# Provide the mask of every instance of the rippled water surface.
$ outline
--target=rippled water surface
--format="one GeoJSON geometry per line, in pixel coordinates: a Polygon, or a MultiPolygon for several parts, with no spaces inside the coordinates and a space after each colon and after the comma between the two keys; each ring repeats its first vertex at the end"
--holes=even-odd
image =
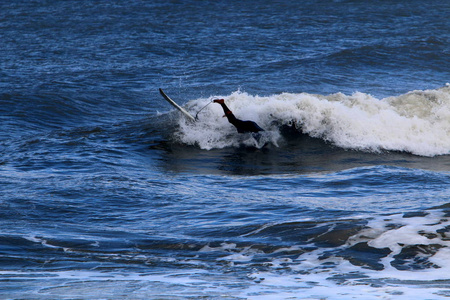
{"type": "Polygon", "coordinates": [[[450,210],[450,140],[449,33],[450,7],[446,3],[415,1],[318,1],[243,1],[239,2],[151,1],[16,1],[0,4],[0,24],[3,45],[0,52],[0,298],[5,299],[273,299],[444,299],[450,296],[450,210]],[[222,98],[238,118],[256,121],[266,131],[259,137],[237,133],[217,104],[208,105],[214,98],[222,98]],[[186,119],[160,96],[157,88],[163,88],[170,97],[199,119],[194,123],[186,119]]]}

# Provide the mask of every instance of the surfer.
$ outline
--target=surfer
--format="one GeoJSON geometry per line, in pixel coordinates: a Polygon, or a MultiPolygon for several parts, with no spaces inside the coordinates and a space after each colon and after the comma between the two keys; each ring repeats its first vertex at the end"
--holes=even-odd
{"type": "Polygon", "coordinates": [[[245,121],[237,119],[234,115],[229,109],[224,102],[224,99],[216,99],[212,101],[221,105],[224,111],[225,115],[230,123],[235,126],[239,134],[240,133],[245,133],[249,132],[256,133],[261,131],[265,131],[261,127],[254,122],[252,121],[245,121]]]}

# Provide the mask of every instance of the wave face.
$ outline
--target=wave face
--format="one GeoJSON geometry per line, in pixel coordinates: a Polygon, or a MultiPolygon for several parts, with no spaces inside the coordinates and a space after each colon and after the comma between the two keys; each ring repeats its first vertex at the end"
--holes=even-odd
{"type": "MultiPolygon", "coordinates": [[[[282,144],[283,136],[279,130],[284,126],[289,126],[312,137],[321,139],[342,148],[376,152],[388,150],[406,152],[422,156],[432,156],[450,154],[450,88],[448,85],[439,89],[420,91],[412,91],[399,96],[378,99],[368,94],[357,92],[351,95],[339,93],[328,95],[283,93],[266,97],[255,96],[239,91],[223,97],[230,108],[238,118],[253,120],[267,131],[265,139],[277,145],[282,144]]],[[[222,118],[223,112],[219,105],[211,104],[198,114],[200,120],[193,125],[180,118],[179,129],[176,135],[182,143],[198,146],[203,149],[210,149],[248,145],[262,146],[249,136],[241,137],[226,118],[222,118]]],[[[192,112],[197,112],[216,96],[211,98],[192,100],[186,106],[192,112]]]]}

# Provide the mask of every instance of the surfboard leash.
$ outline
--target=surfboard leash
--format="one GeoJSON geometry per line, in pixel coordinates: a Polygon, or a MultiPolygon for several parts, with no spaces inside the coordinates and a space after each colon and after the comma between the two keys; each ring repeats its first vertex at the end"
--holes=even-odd
{"type": "Polygon", "coordinates": [[[212,101],[210,102],[200,109],[195,116],[195,119],[197,122],[198,118],[198,114],[205,108],[212,103],[214,102],[212,101]]]}

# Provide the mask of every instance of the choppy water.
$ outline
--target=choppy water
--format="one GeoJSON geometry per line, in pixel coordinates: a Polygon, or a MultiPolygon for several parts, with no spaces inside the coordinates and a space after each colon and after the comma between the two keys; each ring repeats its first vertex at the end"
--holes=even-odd
{"type": "Polygon", "coordinates": [[[363,1],[245,1],[235,2],[155,1],[16,1],[0,4],[0,129],[0,299],[197,299],[354,299],[442,299],[450,297],[450,93],[449,80],[450,4],[433,1],[385,1],[370,3],[363,1]],[[219,105],[210,104],[198,114],[198,122],[190,123],[160,97],[159,86],[194,115],[214,98],[222,97],[238,118],[254,120],[266,130],[258,143],[247,134],[239,135],[227,121],[219,105]]]}

